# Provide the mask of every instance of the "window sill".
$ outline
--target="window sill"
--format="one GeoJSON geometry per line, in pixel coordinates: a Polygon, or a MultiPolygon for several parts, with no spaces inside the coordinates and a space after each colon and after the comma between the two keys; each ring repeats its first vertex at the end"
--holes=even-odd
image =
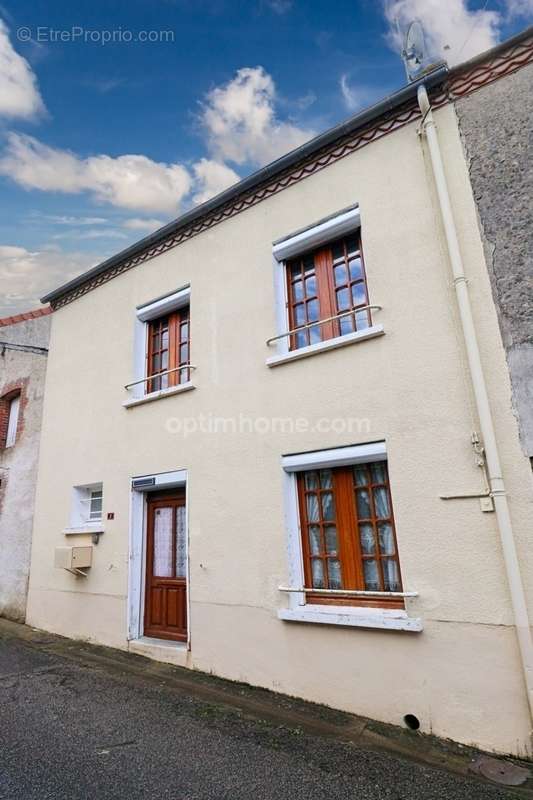
{"type": "Polygon", "coordinates": [[[79,526],[74,526],[63,529],[63,534],[67,536],[74,535],[81,535],[86,534],[91,535],[96,534],[100,534],[104,533],[104,527],[102,523],[95,524],[91,524],[87,523],[87,524],[79,526]]]}
{"type": "Polygon", "coordinates": [[[360,331],[357,331],[304,347],[271,357],[266,360],[267,366],[274,367],[289,362],[297,360],[323,352],[335,349],[380,336],[385,333],[384,329],[382,325],[375,325],[360,331]]]}
{"type": "Polygon", "coordinates": [[[186,383],[182,384],[147,394],[141,397],[128,400],[123,403],[123,407],[130,408],[157,400],[162,398],[176,395],[194,389],[195,387],[191,381],[186,383]]]}
{"type": "Polygon", "coordinates": [[[335,606],[331,606],[326,609],[322,606],[314,606],[309,604],[298,608],[278,609],[278,618],[284,621],[302,622],[388,630],[400,630],[414,632],[419,632],[423,630],[423,621],[419,618],[410,617],[404,610],[396,610],[365,608],[351,608],[335,606]]]}

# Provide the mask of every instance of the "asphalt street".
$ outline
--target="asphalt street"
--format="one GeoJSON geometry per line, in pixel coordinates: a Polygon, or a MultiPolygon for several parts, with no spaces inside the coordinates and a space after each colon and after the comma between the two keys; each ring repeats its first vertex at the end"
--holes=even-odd
{"type": "MultiPolygon", "coordinates": [[[[238,709],[206,699],[210,692],[226,692],[220,680],[213,689],[207,677],[198,679],[198,690],[183,688],[172,681],[172,667],[154,667],[146,659],[105,651],[105,657],[92,654],[91,648],[70,644],[63,645],[41,633],[31,641],[4,633],[0,626],[0,799],[5,800],[53,800],[164,798],[176,800],[404,800],[504,800],[527,796],[522,793],[384,752],[309,731],[305,727],[288,725],[282,715],[241,713],[238,709]]],[[[255,694],[242,691],[253,705],[255,694]]]]}

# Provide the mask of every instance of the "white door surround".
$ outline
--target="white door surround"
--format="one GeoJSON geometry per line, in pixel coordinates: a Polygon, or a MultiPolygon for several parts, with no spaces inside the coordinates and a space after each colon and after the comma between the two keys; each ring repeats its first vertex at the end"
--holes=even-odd
{"type": "MultiPolygon", "coordinates": [[[[186,501],[186,531],[187,584],[189,587],[189,553],[187,481],[187,470],[178,470],[170,472],[132,477],[131,483],[129,550],[128,598],[127,609],[127,641],[138,640],[143,637],[146,542],[146,498],[148,493],[174,488],[185,489],[186,501]]],[[[188,636],[187,649],[190,644],[190,612],[189,593],[187,593],[187,618],[188,636]]],[[[183,648],[184,644],[165,642],[168,647],[183,648]]]]}

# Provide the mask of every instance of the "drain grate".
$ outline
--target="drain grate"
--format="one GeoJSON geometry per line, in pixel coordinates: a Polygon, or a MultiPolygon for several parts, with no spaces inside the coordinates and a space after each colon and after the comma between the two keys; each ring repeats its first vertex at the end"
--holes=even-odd
{"type": "Polygon", "coordinates": [[[531,774],[529,769],[516,765],[511,762],[497,759],[486,756],[479,756],[472,761],[470,767],[471,771],[488,779],[496,783],[508,786],[518,786],[523,784],[527,781],[531,774]]]}

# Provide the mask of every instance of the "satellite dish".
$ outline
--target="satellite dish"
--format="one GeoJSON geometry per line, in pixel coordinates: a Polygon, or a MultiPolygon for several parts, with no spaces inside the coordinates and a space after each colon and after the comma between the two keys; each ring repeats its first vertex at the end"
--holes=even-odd
{"type": "Polygon", "coordinates": [[[425,69],[426,65],[426,50],[423,27],[419,20],[415,20],[409,25],[404,42],[404,47],[402,51],[402,57],[405,66],[407,77],[410,82],[416,80],[425,69]]]}

